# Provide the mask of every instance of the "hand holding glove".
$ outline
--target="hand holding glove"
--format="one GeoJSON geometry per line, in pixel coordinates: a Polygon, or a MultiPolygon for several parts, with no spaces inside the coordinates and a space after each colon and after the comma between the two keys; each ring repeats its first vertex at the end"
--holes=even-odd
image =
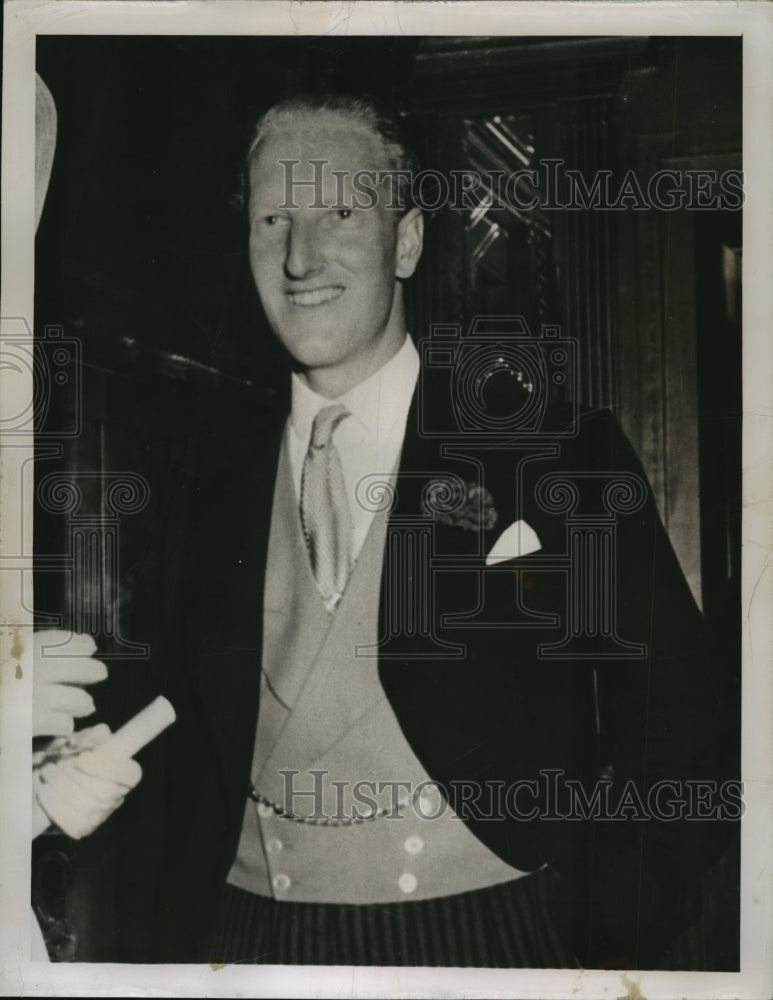
{"type": "Polygon", "coordinates": [[[111,732],[105,724],[81,731],[67,740],[56,740],[43,752],[36,755],[33,763],[34,807],[33,833],[42,832],[44,819],[55,824],[71,838],[80,839],[91,833],[109,817],[141,779],[142,771],[138,764],[119,749],[111,746],[111,732]]]}

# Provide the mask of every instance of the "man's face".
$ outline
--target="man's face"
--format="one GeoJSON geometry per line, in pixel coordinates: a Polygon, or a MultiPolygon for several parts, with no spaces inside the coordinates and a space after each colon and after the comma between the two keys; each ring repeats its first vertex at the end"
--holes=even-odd
{"type": "Polygon", "coordinates": [[[416,211],[399,220],[397,211],[388,208],[388,190],[381,190],[378,204],[370,209],[353,207],[352,174],[387,169],[379,139],[364,128],[337,115],[326,113],[300,116],[285,129],[272,131],[262,139],[250,165],[250,263],[261,301],[272,329],[316,389],[315,382],[339,394],[368,376],[395,353],[404,339],[405,325],[398,277],[408,277],[414,270],[421,248],[421,225],[416,211]],[[326,161],[321,171],[321,189],[296,183],[320,177],[310,160],[326,161]],[[280,161],[296,160],[292,167],[280,161]]]}

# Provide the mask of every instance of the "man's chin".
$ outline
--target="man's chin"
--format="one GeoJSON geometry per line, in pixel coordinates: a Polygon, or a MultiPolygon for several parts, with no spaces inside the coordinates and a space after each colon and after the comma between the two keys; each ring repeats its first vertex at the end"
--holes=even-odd
{"type": "Polygon", "coordinates": [[[335,368],[344,362],[345,351],[336,351],[329,340],[321,341],[318,335],[311,344],[308,339],[299,344],[297,340],[283,341],[285,347],[292,359],[294,369],[302,373],[322,369],[335,368]]]}

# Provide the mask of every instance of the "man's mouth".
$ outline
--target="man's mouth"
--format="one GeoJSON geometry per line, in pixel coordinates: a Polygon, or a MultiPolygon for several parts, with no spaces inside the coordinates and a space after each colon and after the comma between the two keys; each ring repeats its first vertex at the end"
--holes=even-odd
{"type": "Polygon", "coordinates": [[[298,290],[291,290],[287,292],[287,296],[293,305],[308,307],[321,305],[332,301],[336,299],[343,293],[344,289],[342,286],[326,286],[320,288],[302,291],[298,290]]]}

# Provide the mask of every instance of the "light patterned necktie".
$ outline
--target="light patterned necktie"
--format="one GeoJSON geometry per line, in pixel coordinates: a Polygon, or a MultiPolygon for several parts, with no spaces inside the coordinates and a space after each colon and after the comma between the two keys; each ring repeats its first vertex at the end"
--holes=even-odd
{"type": "Polygon", "coordinates": [[[332,614],[335,610],[346,586],[351,566],[353,525],[346,494],[341,460],[332,438],[337,427],[350,413],[344,406],[337,404],[320,410],[313,423],[310,443],[303,465],[301,492],[301,515],[304,533],[313,572],[327,611],[332,614]]]}

